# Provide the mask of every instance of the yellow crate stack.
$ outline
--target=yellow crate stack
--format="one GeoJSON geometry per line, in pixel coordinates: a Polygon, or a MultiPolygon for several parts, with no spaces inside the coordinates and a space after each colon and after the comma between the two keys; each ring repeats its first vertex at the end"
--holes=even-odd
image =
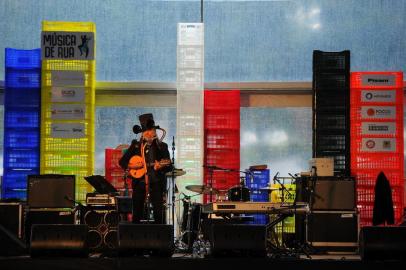
{"type": "MultiPolygon", "coordinates": [[[[94,169],[95,129],[95,60],[72,60],[50,59],[43,59],[42,64],[41,115],[42,122],[41,129],[41,155],[40,168],[41,174],[71,174],[76,175],[76,200],[80,201],[84,201],[86,197],[86,193],[93,190],[83,177],[93,175],[94,169]],[[52,93],[54,85],[52,79],[52,71],[80,72],[84,75],[84,85],[80,86],[84,93],[84,97],[82,101],[60,102],[52,99],[52,93]],[[52,125],[60,125],[78,124],[84,126],[84,136],[79,138],[54,138],[52,135],[52,125]],[[75,105],[84,108],[82,119],[52,119],[55,106],[63,106],[75,109],[75,105]]],[[[94,23],[88,22],[64,22],[42,21],[42,31],[45,32],[53,31],[58,32],[93,32],[96,37],[96,28],[94,23]]]]}

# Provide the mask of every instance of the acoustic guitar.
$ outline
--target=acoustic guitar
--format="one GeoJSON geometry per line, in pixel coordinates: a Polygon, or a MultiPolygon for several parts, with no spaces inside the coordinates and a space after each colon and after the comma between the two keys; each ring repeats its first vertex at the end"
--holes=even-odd
{"type": "MultiPolygon", "coordinates": [[[[140,178],[145,175],[146,171],[146,166],[144,166],[144,162],[142,157],[138,155],[134,155],[129,161],[128,167],[128,171],[131,176],[135,178],[140,178]]],[[[153,163],[149,163],[148,166],[152,166],[156,164],[158,164],[161,166],[171,165],[171,161],[169,159],[165,159],[160,161],[156,161],[153,163]]]]}

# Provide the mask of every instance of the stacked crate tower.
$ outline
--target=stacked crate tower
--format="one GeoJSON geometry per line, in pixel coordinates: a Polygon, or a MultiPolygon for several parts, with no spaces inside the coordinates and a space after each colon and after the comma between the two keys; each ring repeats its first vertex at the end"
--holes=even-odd
{"type": "Polygon", "coordinates": [[[2,190],[2,199],[13,198],[26,199],[27,179],[27,175],[39,174],[40,120],[40,109],[41,53],[40,49],[30,50],[20,50],[9,48],[5,48],[5,90],[4,113],[4,166],[2,190]]]}
{"type": "Polygon", "coordinates": [[[334,174],[338,176],[350,176],[350,134],[349,130],[350,118],[349,113],[350,95],[349,91],[350,83],[350,51],[334,52],[313,51],[313,158],[326,157],[334,158],[334,174]]]}
{"type": "MultiPolygon", "coordinates": [[[[176,167],[186,170],[185,176],[177,177],[176,182],[177,188],[182,192],[188,195],[195,195],[197,194],[184,188],[189,185],[201,185],[203,177],[203,120],[203,89],[204,67],[204,23],[179,23],[177,37],[177,114],[176,159],[176,167]]],[[[194,200],[201,200],[201,196],[197,196],[194,200]]]]}
{"type": "MultiPolygon", "coordinates": [[[[206,167],[204,171],[204,184],[220,190],[226,190],[231,187],[239,184],[240,156],[240,90],[205,90],[204,95],[204,124],[205,152],[204,163],[206,167]],[[233,171],[225,171],[216,169],[212,170],[208,167],[215,166],[224,169],[228,169],[233,171]]],[[[206,194],[203,201],[207,202],[215,200],[215,197],[206,194]]]]}
{"type": "Polygon", "coordinates": [[[127,195],[131,196],[132,194],[131,182],[126,178],[127,184],[127,191],[126,189],[124,180],[125,172],[119,165],[119,161],[123,155],[123,149],[118,149],[107,148],[105,151],[105,177],[107,181],[111,184],[119,191],[121,195],[127,195]]]}
{"type": "MultiPolygon", "coordinates": [[[[269,201],[269,194],[267,190],[260,190],[263,188],[267,188],[270,182],[270,172],[268,168],[263,170],[250,170],[250,173],[245,175],[245,185],[250,191],[250,200],[254,202],[265,202],[269,201]]],[[[256,224],[267,224],[269,219],[268,220],[268,215],[262,214],[253,214],[254,221],[249,223],[256,224]]]]}
{"type": "MultiPolygon", "coordinates": [[[[41,134],[41,174],[63,174],[76,176],[76,200],[85,201],[87,193],[93,190],[83,177],[93,175],[94,167],[94,153],[95,129],[94,125],[95,99],[95,51],[89,60],[69,59],[63,55],[53,58],[47,58],[43,51],[42,62],[42,108],[41,115],[42,119],[41,134]]],[[[71,35],[77,35],[75,49],[84,44],[83,37],[87,38],[88,49],[95,50],[95,24],[90,22],[60,22],[42,21],[42,35],[48,34],[62,35],[67,32],[71,35]]],[[[82,58],[87,57],[88,51],[84,49],[82,58]]]]}
{"type": "Polygon", "coordinates": [[[378,174],[383,171],[390,184],[396,225],[402,222],[404,203],[404,160],[403,95],[403,72],[351,72],[351,134],[352,138],[351,145],[351,171],[356,180],[357,196],[357,205],[360,212],[360,226],[372,226],[373,210],[375,195],[375,186],[378,174]]]}

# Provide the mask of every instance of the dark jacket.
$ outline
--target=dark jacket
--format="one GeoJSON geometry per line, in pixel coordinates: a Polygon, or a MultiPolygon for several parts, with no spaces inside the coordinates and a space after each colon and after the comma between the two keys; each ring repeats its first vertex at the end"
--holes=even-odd
{"type": "Polygon", "coordinates": [[[380,172],[377,178],[375,186],[375,196],[373,212],[373,225],[385,224],[385,222],[388,224],[394,224],[394,213],[392,197],[391,187],[389,182],[384,173],[380,172]]]}

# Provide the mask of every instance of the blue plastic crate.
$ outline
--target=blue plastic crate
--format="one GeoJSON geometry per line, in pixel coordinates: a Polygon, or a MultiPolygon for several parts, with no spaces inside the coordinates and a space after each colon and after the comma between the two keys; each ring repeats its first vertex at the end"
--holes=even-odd
{"type": "Polygon", "coordinates": [[[252,221],[248,221],[247,224],[253,224],[251,225],[258,224],[265,225],[269,223],[269,216],[264,214],[256,214],[252,215],[252,216],[254,220],[252,221]]]}
{"type": "Polygon", "coordinates": [[[4,168],[23,169],[39,168],[39,149],[5,149],[4,154],[4,168]]]}
{"type": "Polygon", "coordinates": [[[39,122],[40,114],[39,110],[28,110],[21,108],[22,109],[17,109],[13,108],[12,110],[7,108],[6,107],[5,116],[5,120],[4,124],[5,128],[38,128],[39,126],[39,122]]]}
{"type": "Polygon", "coordinates": [[[257,189],[262,188],[268,186],[270,179],[270,173],[269,169],[265,169],[267,170],[250,170],[251,174],[246,174],[246,186],[249,188],[257,189]]]}
{"type": "Polygon", "coordinates": [[[265,191],[257,189],[251,189],[250,192],[250,197],[251,201],[256,202],[264,202],[269,201],[269,196],[268,191],[265,191]]]}
{"type": "Polygon", "coordinates": [[[8,68],[41,68],[41,49],[24,50],[11,48],[5,48],[5,67],[8,68]]]}
{"type": "Polygon", "coordinates": [[[37,70],[11,69],[6,69],[5,72],[5,87],[8,88],[40,88],[41,86],[41,72],[39,69],[37,70]]]}
{"type": "Polygon", "coordinates": [[[5,130],[4,135],[4,147],[5,149],[10,148],[38,148],[39,150],[40,142],[40,136],[39,127],[36,131],[34,130],[30,130],[26,131],[19,129],[21,130],[11,130],[9,129],[5,130]]]}
{"type": "Polygon", "coordinates": [[[2,199],[15,199],[26,200],[27,195],[27,191],[25,190],[16,189],[4,188],[2,191],[2,199]]]}
{"type": "Polygon", "coordinates": [[[7,107],[33,107],[38,108],[39,111],[40,109],[40,96],[41,98],[40,92],[40,88],[7,88],[6,87],[4,96],[5,100],[4,101],[4,105],[7,107]]]}
{"type": "Polygon", "coordinates": [[[25,189],[27,185],[27,176],[30,175],[34,175],[39,174],[39,168],[35,168],[31,169],[5,169],[3,177],[3,187],[11,189],[25,189]]]}

